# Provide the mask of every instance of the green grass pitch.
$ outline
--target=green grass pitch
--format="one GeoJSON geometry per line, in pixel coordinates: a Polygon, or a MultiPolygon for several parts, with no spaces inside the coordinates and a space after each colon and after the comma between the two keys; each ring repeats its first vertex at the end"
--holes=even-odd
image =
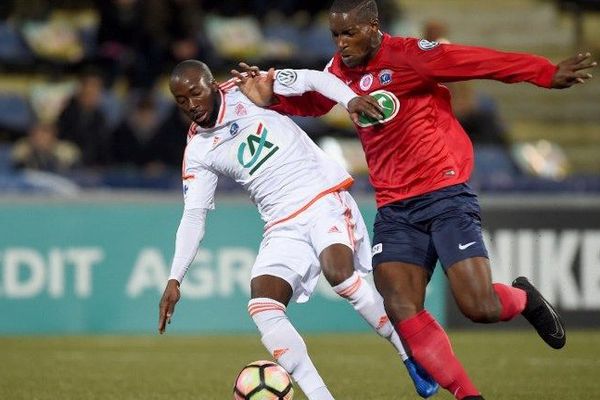
{"type": "MultiPolygon", "coordinates": [[[[0,399],[13,400],[227,400],[232,398],[231,391],[232,382],[242,366],[251,361],[269,358],[257,335],[245,336],[201,337],[167,335],[165,336],[17,337],[0,337],[0,399]]],[[[454,332],[450,334],[456,352],[474,380],[487,399],[528,399],[558,400],[598,398],[600,391],[600,331],[570,331],[566,348],[557,352],[544,345],[533,331],[454,332]]],[[[306,335],[306,341],[313,359],[337,400],[418,399],[399,359],[387,343],[373,334],[306,335]]],[[[440,392],[434,399],[453,399],[447,392],[440,392]]],[[[306,399],[296,387],[296,400],[306,399]]]]}

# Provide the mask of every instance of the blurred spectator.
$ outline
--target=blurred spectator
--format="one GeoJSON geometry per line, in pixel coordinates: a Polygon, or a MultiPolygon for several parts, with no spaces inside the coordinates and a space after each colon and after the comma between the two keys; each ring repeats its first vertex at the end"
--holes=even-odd
{"type": "Polygon", "coordinates": [[[211,53],[208,42],[204,40],[204,35],[200,34],[203,30],[203,13],[198,0],[97,0],[97,6],[100,12],[100,26],[98,34],[99,61],[110,70],[109,85],[122,75],[126,76],[130,85],[135,88],[149,89],[153,86],[158,76],[177,62],[187,59],[200,57],[209,62],[211,53]]]}
{"type": "Polygon", "coordinates": [[[181,163],[186,134],[189,124],[175,122],[169,129],[162,129],[156,102],[151,95],[143,95],[137,102],[126,118],[113,134],[113,147],[114,161],[121,166],[129,166],[142,168],[144,173],[151,175],[158,174],[171,167],[178,167],[181,163]],[[171,131],[177,128],[177,132],[171,131]]]}
{"type": "Polygon", "coordinates": [[[38,123],[31,128],[26,137],[21,139],[15,143],[11,153],[11,158],[13,165],[17,168],[23,168],[32,169],[49,172],[62,173],[69,171],[78,164],[81,158],[81,153],[75,144],[58,139],[56,126],[50,124],[38,123]]]}
{"type": "Polygon", "coordinates": [[[387,32],[394,36],[400,36],[411,37],[418,36],[418,29],[412,21],[407,18],[401,5],[397,0],[378,0],[379,15],[380,21],[380,25],[383,31],[387,32]]]}
{"type": "Polygon", "coordinates": [[[187,138],[187,132],[191,122],[188,117],[175,106],[172,106],[170,111],[167,117],[161,125],[159,129],[159,134],[162,138],[163,146],[161,152],[161,159],[165,164],[175,168],[180,168],[182,163],[184,151],[186,146],[187,138]]]}
{"type": "Polygon", "coordinates": [[[144,84],[152,80],[147,69],[151,63],[145,62],[142,45],[148,42],[144,29],[143,16],[143,2],[136,0],[96,0],[96,6],[100,14],[100,24],[97,36],[98,54],[98,61],[108,73],[108,85],[112,86],[117,77],[126,74],[134,82],[134,86],[144,84]]]}
{"type": "Polygon", "coordinates": [[[75,94],[58,118],[59,137],[72,142],[79,146],[82,152],[82,161],[84,166],[91,167],[105,165],[109,160],[109,133],[105,116],[100,104],[103,88],[103,81],[101,76],[98,72],[90,70],[82,76],[75,94]]]}
{"type": "Polygon", "coordinates": [[[146,9],[146,23],[150,40],[158,47],[167,70],[171,69],[174,65],[186,59],[201,58],[207,62],[211,62],[211,50],[204,34],[204,14],[200,6],[200,2],[196,0],[146,0],[144,4],[146,9]]]}

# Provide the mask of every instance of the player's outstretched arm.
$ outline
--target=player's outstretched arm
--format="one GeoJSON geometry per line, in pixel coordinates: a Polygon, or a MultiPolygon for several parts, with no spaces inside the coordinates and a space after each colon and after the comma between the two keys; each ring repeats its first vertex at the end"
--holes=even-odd
{"type": "Polygon", "coordinates": [[[171,323],[171,319],[174,312],[175,306],[180,298],[179,282],[174,279],[170,279],[167,283],[166,287],[161,298],[159,306],[159,316],[158,329],[160,334],[164,333],[166,329],[166,325],[171,323]]]}
{"type": "MultiPolygon", "coordinates": [[[[238,79],[238,87],[251,101],[260,106],[269,106],[277,103],[278,99],[275,95],[292,96],[300,96],[308,92],[315,92],[345,107],[348,111],[353,121],[357,123],[359,116],[363,114],[371,118],[380,119],[383,115],[381,107],[377,101],[371,96],[358,96],[351,89],[335,76],[327,72],[312,70],[300,70],[286,69],[275,72],[273,68],[269,69],[266,75],[261,73],[258,67],[240,63],[240,67],[244,72],[242,73],[236,70],[231,71],[232,75],[238,79]]],[[[331,108],[331,103],[327,102],[327,110],[331,108]]]]}
{"type": "Polygon", "coordinates": [[[551,87],[558,89],[565,89],[577,84],[581,84],[593,77],[588,71],[589,69],[597,66],[597,62],[593,61],[589,52],[585,54],[579,54],[562,61],[558,65],[555,73],[552,79],[551,87]]]}

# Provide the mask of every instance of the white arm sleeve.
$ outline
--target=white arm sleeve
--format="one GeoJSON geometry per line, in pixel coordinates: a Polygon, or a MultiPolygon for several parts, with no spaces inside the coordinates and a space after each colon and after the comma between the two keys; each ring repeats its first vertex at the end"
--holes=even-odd
{"type": "Polygon", "coordinates": [[[301,95],[306,92],[311,91],[315,91],[347,108],[349,101],[357,96],[347,85],[331,73],[327,72],[306,69],[300,70],[284,69],[276,72],[274,84],[274,93],[284,96],[292,96],[301,95]]]}
{"type": "Polygon", "coordinates": [[[196,208],[192,209],[185,209],[176,235],[175,247],[175,251],[172,263],[169,279],[174,279],[181,283],[186,273],[198,250],[199,244],[203,238],[205,231],[205,223],[206,215],[208,210],[204,208],[196,208]]]}

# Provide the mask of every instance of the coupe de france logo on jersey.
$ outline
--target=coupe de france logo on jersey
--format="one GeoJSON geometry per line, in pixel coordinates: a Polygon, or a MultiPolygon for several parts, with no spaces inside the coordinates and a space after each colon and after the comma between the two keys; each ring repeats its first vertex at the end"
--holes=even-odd
{"type": "Polygon", "coordinates": [[[281,84],[285,86],[290,86],[296,82],[297,78],[297,73],[294,71],[290,69],[285,69],[277,72],[276,77],[275,79],[281,84]]]}
{"type": "Polygon", "coordinates": [[[365,127],[380,124],[382,124],[394,118],[400,109],[400,103],[397,97],[393,93],[383,90],[379,90],[371,93],[370,95],[375,98],[381,107],[384,115],[382,119],[374,119],[364,115],[359,116],[358,126],[365,127]]]}
{"type": "Polygon", "coordinates": [[[421,39],[418,43],[418,47],[422,50],[427,51],[435,48],[439,46],[440,43],[435,41],[430,41],[425,39],[421,39]]]}

